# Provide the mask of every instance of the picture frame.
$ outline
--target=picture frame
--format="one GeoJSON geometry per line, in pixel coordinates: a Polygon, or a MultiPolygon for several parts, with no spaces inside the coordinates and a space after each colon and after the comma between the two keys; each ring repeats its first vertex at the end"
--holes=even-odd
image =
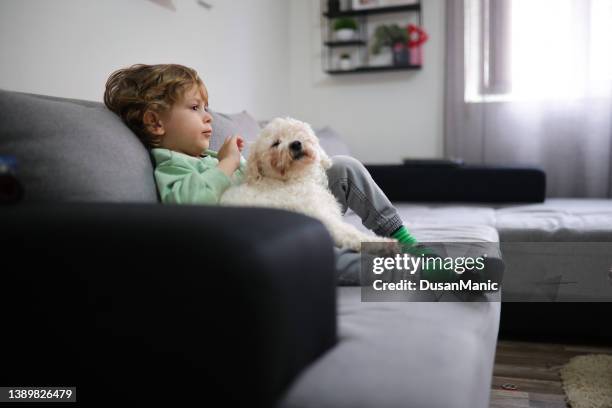
{"type": "Polygon", "coordinates": [[[352,9],[357,10],[365,9],[374,8],[380,7],[380,0],[352,0],[352,9]]]}
{"type": "Polygon", "coordinates": [[[379,0],[379,6],[382,7],[390,7],[397,6],[410,5],[414,5],[419,3],[419,0],[379,0]]]}

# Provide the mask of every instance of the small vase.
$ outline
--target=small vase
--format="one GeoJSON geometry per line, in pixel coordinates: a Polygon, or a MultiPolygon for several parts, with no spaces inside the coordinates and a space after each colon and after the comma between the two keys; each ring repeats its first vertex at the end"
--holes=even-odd
{"type": "Polygon", "coordinates": [[[393,58],[392,53],[389,47],[383,47],[378,54],[370,54],[368,61],[368,66],[376,67],[379,66],[390,66],[393,62],[393,58]]]}
{"type": "Polygon", "coordinates": [[[342,70],[351,70],[352,68],[352,62],[350,58],[341,58],[339,62],[339,68],[342,70]]]}
{"type": "Polygon", "coordinates": [[[336,40],[341,41],[349,41],[353,39],[354,39],[355,34],[355,30],[351,29],[341,29],[336,31],[335,32],[335,36],[336,40]]]}
{"type": "Polygon", "coordinates": [[[409,50],[406,44],[400,43],[396,43],[393,47],[393,64],[396,66],[406,66],[410,64],[410,55],[409,50]]]}
{"type": "Polygon", "coordinates": [[[410,64],[412,65],[421,66],[423,63],[423,50],[421,45],[413,47],[410,47],[410,64]]]}

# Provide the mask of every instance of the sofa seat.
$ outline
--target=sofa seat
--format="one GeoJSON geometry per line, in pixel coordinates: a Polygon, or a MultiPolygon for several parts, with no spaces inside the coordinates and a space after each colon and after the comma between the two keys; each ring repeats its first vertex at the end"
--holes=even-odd
{"type": "Polygon", "coordinates": [[[338,344],[305,370],[290,389],[280,407],[407,407],[488,407],[500,313],[500,302],[442,302],[438,303],[420,302],[361,302],[360,287],[340,287],[338,291],[338,344]]]}
{"type": "MultiPolygon", "coordinates": [[[[361,302],[361,287],[339,287],[337,291],[338,303],[338,344],[327,352],[300,375],[289,390],[280,406],[285,407],[424,407],[488,407],[494,360],[500,317],[499,292],[488,296],[490,302],[411,302],[405,301],[361,302]]],[[[498,233],[493,227],[485,225],[420,225],[413,228],[414,234],[433,242],[498,242],[498,233]]],[[[350,212],[345,215],[348,221],[363,228],[358,217],[350,212]]]]}
{"type": "MultiPolygon", "coordinates": [[[[419,241],[437,242],[453,235],[456,241],[477,241],[481,238],[490,241],[500,241],[505,263],[503,301],[612,301],[612,287],[608,273],[612,258],[612,199],[595,199],[551,198],[542,203],[497,205],[453,203],[447,204],[395,203],[409,230],[419,241]],[[559,285],[537,286],[541,283],[559,281],[559,285]]],[[[347,211],[346,217],[348,221],[364,230],[356,214],[347,211]]]]}
{"type": "MultiPolygon", "coordinates": [[[[452,203],[448,204],[432,203],[394,203],[405,223],[418,239],[423,240],[428,237],[419,236],[418,229],[425,227],[437,227],[443,230],[461,232],[458,227],[464,228],[465,235],[469,237],[470,231],[483,230],[484,225],[498,230],[500,242],[519,241],[546,241],[607,242],[612,241],[612,199],[586,199],[552,198],[542,203],[530,204],[488,204],[452,203]]],[[[359,217],[349,210],[345,219],[363,230],[359,217]]]]}
{"type": "Polygon", "coordinates": [[[600,241],[608,242],[612,240],[612,199],[590,199],[550,198],[543,203],[526,205],[507,205],[496,209],[495,214],[495,227],[499,230],[501,241],[573,241],[580,242],[589,241],[593,242],[600,241]]]}
{"type": "MultiPolygon", "coordinates": [[[[412,235],[422,242],[499,242],[499,236],[497,231],[494,227],[494,210],[487,208],[455,206],[443,207],[396,203],[395,205],[412,235]]],[[[345,220],[365,233],[373,233],[362,225],[360,217],[349,209],[345,215],[345,220]]]]}

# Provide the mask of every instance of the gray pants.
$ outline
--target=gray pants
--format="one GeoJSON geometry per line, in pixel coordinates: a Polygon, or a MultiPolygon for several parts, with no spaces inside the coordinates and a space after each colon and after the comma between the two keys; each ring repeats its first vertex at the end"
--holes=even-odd
{"type": "MultiPolygon", "coordinates": [[[[380,236],[388,236],[403,224],[396,210],[384,193],[373,180],[361,162],[351,156],[332,156],[333,165],[327,172],[329,183],[329,188],[341,205],[343,214],[350,208],[360,217],[364,226],[380,236]]],[[[338,280],[338,285],[359,285],[361,254],[351,250],[334,247],[338,280]]]]}

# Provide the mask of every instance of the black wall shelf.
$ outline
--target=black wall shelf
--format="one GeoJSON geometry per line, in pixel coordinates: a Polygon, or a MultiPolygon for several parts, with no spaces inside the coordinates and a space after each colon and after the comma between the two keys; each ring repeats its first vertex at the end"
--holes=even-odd
{"type": "Polygon", "coordinates": [[[400,71],[406,71],[419,70],[423,67],[415,65],[400,66],[402,65],[395,65],[393,66],[371,66],[359,67],[349,70],[331,70],[325,71],[329,74],[345,74],[368,73],[377,72],[400,71]]]}
{"type": "Polygon", "coordinates": [[[328,18],[352,17],[359,16],[404,12],[414,11],[421,11],[421,4],[415,4],[413,5],[396,6],[386,7],[381,7],[364,9],[354,10],[348,10],[331,13],[326,12],[322,14],[328,18]]]}
{"type": "Polygon", "coordinates": [[[350,41],[328,41],[324,43],[326,46],[331,47],[339,47],[356,46],[365,45],[366,43],[365,41],[361,40],[352,40],[350,41]]]}
{"type": "MultiPolygon", "coordinates": [[[[326,20],[327,32],[326,36],[327,40],[322,42],[329,52],[322,54],[328,58],[323,58],[322,63],[324,72],[333,75],[398,71],[411,71],[423,69],[421,65],[390,65],[386,66],[372,65],[368,65],[370,59],[368,39],[368,16],[385,14],[390,15],[401,13],[407,13],[416,15],[416,23],[422,27],[422,15],[421,2],[415,4],[370,8],[360,9],[342,10],[332,13],[323,11],[322,15],[326,20]],[[352,17],[358,20],[359,27],[356,38],[344,41],[338,40],[334,40],[334,33],[332,29],[335,19],[344,17],[352,17]],[[353,47],[357,50],[352,52],[354,57],[358,53],[358,60],[351,69],[337,69],[334,65],[334,49],[353,47]]],[[[343,50],[342,53],[348,53],[343,50]]],[[[335,54],[337,59],[338,54],[335,54]]]]}

